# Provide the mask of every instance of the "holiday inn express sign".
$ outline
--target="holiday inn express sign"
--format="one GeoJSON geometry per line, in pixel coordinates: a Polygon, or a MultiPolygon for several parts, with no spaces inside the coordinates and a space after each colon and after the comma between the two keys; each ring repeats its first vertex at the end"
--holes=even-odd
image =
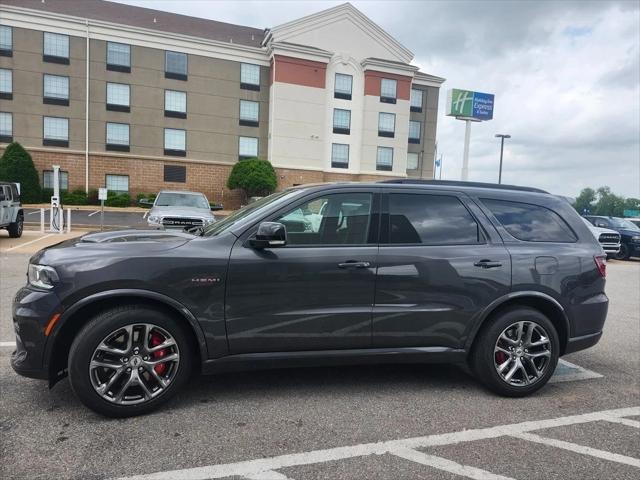
{"type": "Polygon", "coordinates": [[[489,120],[493,119],[494,95],[485,93],[456,89],[452,89],[448,91],[447,104],[447,110],[446,115],[451,116],[460,117],[464,119],[476,120],[478,121],[489,120]]]}

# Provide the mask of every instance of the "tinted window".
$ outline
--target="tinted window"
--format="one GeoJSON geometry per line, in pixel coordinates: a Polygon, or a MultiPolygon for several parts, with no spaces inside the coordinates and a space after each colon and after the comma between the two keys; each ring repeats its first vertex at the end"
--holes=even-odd
{"type": "Polygon", "coordinates": [[[346,193],[328,195],[308,201],[274,220],[284,224],[287,229],[288,244],[293,245],[359,245],[366,244],[369,236],[372,199],[372,193],[346,193]]]}
{"type": "Polygon", "coordinates": [[[389,241],[393,244],[428,244],[432,245],[463,244],[476,244],[481,240],[478,225],[467,209],[456,197],[441,195],[407,194],[389,194],[389,241]]]}
{"type": "Polygon", "coordinates": [[[525,203],[496,200],[482,199],[482,201],[511,235],[520,240],[536,242],[575,242],[576,238],[573,232],[557,213],[545,207],[525,203]]]}

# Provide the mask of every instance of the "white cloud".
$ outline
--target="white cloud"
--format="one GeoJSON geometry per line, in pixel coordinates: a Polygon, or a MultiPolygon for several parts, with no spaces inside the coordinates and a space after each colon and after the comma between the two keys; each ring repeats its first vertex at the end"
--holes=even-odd
{"type": "MultiPolygon", "coordinates": [[[[441,93],[438,126],[438,146],[444,157],[443,178],[459,179],[464,135],[464,123],[444,115],[446,91],[452,87],[489,92],[496,94],[496,109],[493,121],[473,125],[470,160],[470,180],[496,181],[499,156],[499,139],[494,138],[494,133],[508,133],[513,137],[506,141],[503,182],[538,186],[559,194],[576,196],[582,187],[609,185],[615,193],[640,197],[640,9],[637,2],[598,2],[432,1],[426,2],[396,1],[392,2],[354,2],[355,6],[413,51],[416,63],[426,72],[447,78],[441,93]]],[[[127,3],[257,27],[270,27],[343,2],[265,2],[149,1],[119,0],[127,3]]]]}

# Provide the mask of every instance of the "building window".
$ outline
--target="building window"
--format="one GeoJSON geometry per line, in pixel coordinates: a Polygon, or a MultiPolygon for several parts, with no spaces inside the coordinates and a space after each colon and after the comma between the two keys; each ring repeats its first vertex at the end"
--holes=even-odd
{"type": "Polygon", "coordinates": [[[335,78],[334,98],[349,100],[353,99],[352,98],[352,86],[353,78],[351,75],[336,73],[335,78]]]}
{"type": "Polygon", "coordinates": [[[164,155],[181,156],[186,156],[186,131],[181,129],[174,129],[164,128],[164,155]]]}
{"type": "Polygon", "coordinates": [[[13,141],[12,122],[12,113],[6,112],[0,112],[0,143],[10,143],[13,141]]]}
{"type": "Polygon", "coordinates": [[[0,56],[5,56],[12,57],[12,27],[3,25],[0,25],[0,56]]]}
{"type": "Polygon", "coordinates": [[[187,118],[187,96],[186,92],[169,90],[165,90],[165,100],[164,113],[166,117],[183,118],[187,118]]]}
{"type": "Polygon", "coordinates": [[[397,84],[396,80],[383,78],[381,81],[381,86],[380,101],[385,103],[389,103],[396,104],[396,96],[397,84]]]}
{"type": "Polygon", "coordinates": [[[6,69],[0,69],[0,99],[9,100],[13,99],[12,84],[12,70],[6,69]]]}
{"type": "Polygon", "coordinates": [[[105,180],[106,187],[108,191],[112,191],[119,194],[129,192],[129,176],[123,175],[107,174],[105,180]]]}
{"type": "Polygon", "coordinates": [[[254,158],[258,156],[258,138],[252,137],[239,137],[239,160],[250,158],[254,158]]]}
{"type": "Polygon", "coordinates": [[[259,124],[259,103],[254,101],[240,100],[240,118],[239,123],[240,125],[257,127],[259,124]]]}
{"type": "Polygon", "coordinates": [[[106,66],[107,70],[130,73],[131,69],[130,46],[131,45],[113,42],[107,42],[107,51],[106,66]]]}
{"type": "Polygon", "coordinates": [[[44,74],[43,79],[43,103],[47,104],[64,105],[69,105],[69,77],[44,74]]]}
{"type": "Polygon", "coordinates": [[[383,137],[394,138],[395,132],[395,114],[381,112],[379,115],[378,136],[383,137]]]}
{"type": "Polygon", "coordinates": [[[419,158],[419,154],[410,152],[407,155],[407,170],[414,170],[418,169],[419,158]]]}
{"type": "Polygon", "coordinates": [[[240,88],[243,89],[258,91],[260,90],[260,66],[251,64],[241,63],[241,71],[240,88]]]}
{"type": "Polygon", "coordinates": [[[412,112],[422,112],[423,98],[423,91],[418,89],[411,89],[410,110],[412,112]]]}
{"type": "Polygon", "coordinates": [[[178,165],[164,165],[164,182],[169,182],[186,183],[186,167],[178,165]]]}
{"type": "Polygon", "coordinates": [[[44,31],[43,52],[43,61],[48,62],[64,64],[69,64],[69,36],[67,35],[45,32],[44,31]]]}
{"type": "Polygon", "coordinates": [[[187,54],[178,52],[166,51],[165,54],[165,78],[181,80],[187,80],[187,54]]]}
{"type": "MultiPolygon", "coordinates": [[[[42,183],[44,189],[54,189],[54,172],[51,170],[44,170],[43,173],[43,185],[42,183]]],[[[68,191],[68,172],[64,171],[59,171],[58,179],[59,181],[59,187],[61,191],[68,191]]]]}
{"type": "Polygon", "coordinates": [[[69,122],[68,118],[54,117],[43,117],[43,145],[48,146],[68,147],[69,131],[69,122]]]}
{"type": "Polygon", "coordinates": [[[337,144],[332,144],[332,149],[331,164],[332,168],[348,168],[349,158],[349,145],[345,144],[337,144]]]}
{"type": "Polygon", "coordinates": [[[106,103],[106,110],[125,112],[130,112],[130,86],[127,84],[113,83],[107,82],[106,103]]]}
{"type": "Polygon", "coordinates": [[[106,150],[130,152],[130,128],[129,124],[121,123],[114,123],[108,122],[106,125],[106,150]]]}
{"type": "Polygon", "coordinates": [[[333,133],[340,134],[350,134],[350,123],[351,113],[349,110],[339,109],[334,109],[333,120],[333,133]]]}
{"type": "Polygon", "coordinates": [[[378,147],[377,151],[376,170],[387,171],[391,171],[393,166],[393,148],[389,147],[378,147]]]}
{"type": "Polygon", "coordinates": [[[408,135],[409,139],[409,143],[416,144],[420,144],[421,130],[421,122],[417,121],[409,121],[409,133],[408,135]]]}

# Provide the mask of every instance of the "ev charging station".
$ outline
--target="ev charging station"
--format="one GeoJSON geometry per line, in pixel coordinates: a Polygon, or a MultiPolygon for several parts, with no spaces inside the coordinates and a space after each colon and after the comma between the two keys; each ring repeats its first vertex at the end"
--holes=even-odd
{"type": "Polygon", "coordinates": [[[53,185],[53,194],[50,201],[50,225],[49,232],[61,234],[64,232],[64,219],[63,208],[60,193],[60,166],[56,165],[53,165],[53,177],[52,181],[53,185]]]}

